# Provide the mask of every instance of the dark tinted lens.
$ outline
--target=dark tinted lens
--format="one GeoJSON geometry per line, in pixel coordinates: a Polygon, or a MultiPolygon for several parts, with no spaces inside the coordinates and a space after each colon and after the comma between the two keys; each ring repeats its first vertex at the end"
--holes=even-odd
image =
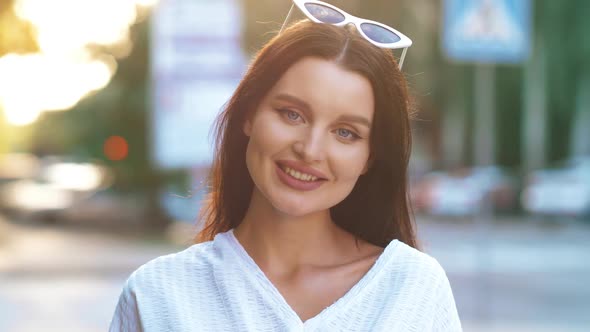
{"type": "Polygon", "coordinates": [[[344,15],[333,9],[322,5],[309,3],[305,3],[305,7],[315,18],[324,23],[335,24],[342,22],[345,18],[344,15]]]}
{"type": "Polygon", "coordinates": [[[372,40],[380,43],[387,44],[394,43],[402,39],[396,34],[394,32],[377,25],[370,23],[362,23],[361,26],[362,31],[372,40]]]}

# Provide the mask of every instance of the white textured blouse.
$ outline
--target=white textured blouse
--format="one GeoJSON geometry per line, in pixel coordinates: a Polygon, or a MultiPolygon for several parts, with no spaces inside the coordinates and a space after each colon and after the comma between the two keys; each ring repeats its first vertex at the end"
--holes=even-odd
{"type": "Polygon", "coordinates": [[[314,317],[303,322],[240,244],[231,231],[216,235],[213,241],[197,244],[179,253],[163,256],[146,263],[131,275],[124,286],[110,326],[110,332],[123,331],[169,332],[192,331],[412,331],[418,332],[435,331],[453,332],[462,331],[450,285],[444,271],[435,259],[397,240],[391,241],[367,273],[341,298],[314,317]]]}

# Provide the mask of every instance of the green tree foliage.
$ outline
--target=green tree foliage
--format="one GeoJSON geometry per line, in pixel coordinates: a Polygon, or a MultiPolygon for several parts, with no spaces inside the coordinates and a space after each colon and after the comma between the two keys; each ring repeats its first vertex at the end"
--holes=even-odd
{"type": "Polygon", "coordinates": [[[583,79],[590,79],[590,38],[587,34],[590,30],[590,2],[583,0],[559,1],[544,0],[539,1],[535,13],[536,19],[535,26],[536,32],[542,36],[548,57],[547,97],[550,116],[549,141],[549,155],[552,160],[557,160],[566,157],[569,151],[570,139],[569,133],[572,128],[573,116],[576,109],[576,96],[583,79]]]}

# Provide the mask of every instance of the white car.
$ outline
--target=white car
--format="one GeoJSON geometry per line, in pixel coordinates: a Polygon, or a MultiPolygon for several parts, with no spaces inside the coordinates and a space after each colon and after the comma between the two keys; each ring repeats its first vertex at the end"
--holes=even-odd
{"type": "MultiPolygon", "coordinates": [[[[11,180],[0,185],[0,209],[13,214],[23,216],[52,216],[71,207],[92,196],[98,191],[108,187],[112,180],[112,176],[106,167],[92,163],[76,163],[57,158],[48,157],[39,161],[34,168],[36,172],[29,172],[28,176],[11,180]]],[[[8,164],[15,165],[14,158],[10,159],[3,159],[3,169],[9,169],[8,164]]]]}
{"type": "Polygon", "coordinates": [[[425,176],[411,187],[411,195],[414,207],[418,211],[433,215],[444,216],[472,216],[480,213],[483,208],[486,198],[490,200],[491,208],[495,211],[504,211],[508,212],[514,209],[516,204],[518,185],[516,180],[503,169],[497,166],[488,166],[459,169],[452,172],[433,172],[425,176]]]}
{"type": "Polygon", "coordinates": [[[525,210],[533,214],[554,215],[564,215],[576,217],[590,215],[590,157],[578,157],[565,162],[561,167],[539,170],[531,172],[527,177],[526,186],[522,193],[521,198],[522,205],[525,210]]]}

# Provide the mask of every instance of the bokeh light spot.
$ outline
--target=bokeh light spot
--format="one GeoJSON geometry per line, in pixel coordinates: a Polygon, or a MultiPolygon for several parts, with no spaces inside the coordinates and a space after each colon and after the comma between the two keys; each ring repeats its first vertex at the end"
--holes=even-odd
{"type": "Polygon", "coordinates": [[[128,155],[129,148],[126,139],[120,136],[110,136],[105,142],[103,148],[104,153],[106,157],[110,160],[115,161],[119,161],[125,159],[128,155]]]}

